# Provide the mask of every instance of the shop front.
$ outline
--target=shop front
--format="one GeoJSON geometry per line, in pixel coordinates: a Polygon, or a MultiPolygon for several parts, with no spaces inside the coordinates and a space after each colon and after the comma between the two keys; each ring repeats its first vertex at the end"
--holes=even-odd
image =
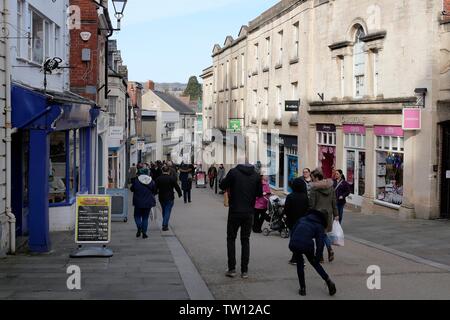
{"type": "Polygon", "coordinates": [[[343,125],[344,141],[344,172],[346,179],[350,186],[351,194],[348,198],[348,203],[361,207],[363,203],[363,197],[366,191],[366,129],[364,125],[343,125]]]}
{"type": "Polygon", "coordinates": [[[332,178],[336,167],[336,157],[337,143],[336,126],[333,124],[317,124],[316,128],[317,134],[317,141],[318,159],[317,166],[322,169],[325,178],[332,178]]]}
{"type": "Polygon", "coordinates": [[[22,179],[13,179],[13,210],[17,214],[18,230],[19,235],[29,236],[29,249],[34,252],[48,252],[51,248],[49,232],[73,229],[75,220],[74,207],[77,194],[84,194],[93,192],[92,187],[93,161],[92,157],[93,151],[92,146],[95,123],[99,113],[94,103],[70,92],[62,93],[50,92],[44,93],[40,91],[18,85],[12,85],[12,121],[17,133],[13,135],[13,148],[12,152],[13,174],[22,179]]]}
{"type": "Polygon", "coordinates": [[[399,209],[403,202],[404,156],[405,149],[404,144],[404,133],[401,126],[374,126],[374,133],[376,141],[375,146],[375,177],[376,189],[375,202],[382,205],[391,207],[395,209],[399,209]]]}

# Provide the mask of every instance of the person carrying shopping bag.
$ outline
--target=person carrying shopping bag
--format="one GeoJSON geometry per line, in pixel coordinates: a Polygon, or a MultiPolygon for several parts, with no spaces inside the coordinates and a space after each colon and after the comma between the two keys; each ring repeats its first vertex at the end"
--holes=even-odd
{"type": "Polygon", "coordinates": [[[261,181],[263,188],[263,194],[262,196],[257,198],[256,200],[255,207],[255,214],[253,226],[253,232],[256,233],[262,233],[261,229],[264,222],[268,207],[268,197],[270,197],[271,191],[267,176],[265,176],[261,175],[261,181]]]}

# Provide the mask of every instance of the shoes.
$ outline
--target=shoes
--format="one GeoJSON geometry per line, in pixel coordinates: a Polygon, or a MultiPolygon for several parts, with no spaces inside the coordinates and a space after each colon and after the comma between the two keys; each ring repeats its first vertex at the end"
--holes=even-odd
{"type": "Polygon", "coordinates": [[[299,291],[299,295],[302,296],[306,296],[306,288],[300,288],[299,291]]]}
{"type": "Polygon", "coordinates": [[[237,274],[235,270],[228,270],[225,275],[227,277],[232,278],[236,277],[237,274]]]}
{"type": "Polygon", "coordinates": [[[169,231],[169,228],[167,226],[163,226],[162,231],[169,231]]]}
{"type": "Polygon", "coordinates": [[[143,239],[147,239],[148,237],[149,236],[145,233],[143,233],[142,236],[143,239]]]}
{"type": "Polygon", "coordinates": [[[243,272],[241,275],[241,278],[244,279],[248,279],[249,277],[247,272],[243,272]]]}
{"type": "Polygon", "coordinates": [[[136,232],[136,236],[138,239],[141,235],[141,229],[138,229],[137,234],[136,232]]]}
{"type": "Polygon", "coordinates": [[[326,280],[326,282],[329,292],[330,296],[334,296],[336,294],[337,290],[335,285],[331,280],[330,278],[327,282],[326,280]]]}
{"type": "Polygon", "coordinates": [[[328,251],[328,261],[330,262],[334,261],[335,257],[334,256],[334,252],[332,249],[328,251]]]}

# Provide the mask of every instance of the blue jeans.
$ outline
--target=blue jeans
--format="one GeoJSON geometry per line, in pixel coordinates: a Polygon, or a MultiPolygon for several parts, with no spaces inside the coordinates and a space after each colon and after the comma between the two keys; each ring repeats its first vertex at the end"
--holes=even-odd
{"type": "Polygon", "coordinates": [[[337,207],[339,215],[339,221],[342,226],[343,214],[344,216],[344,210],[345,204],[337,204],[337,207]]]}
{"type": "Polygon", "coordinates": [[[145,209],[135,208],[134,211],[134,217],[137,228],[143,232],[145,234],[147,234],[149,217],[151,209],[145,209]]]}
{"type": "Polygon", "coordinates": [[[162,211],[163,219],[163,227],[168,227],[172,209],[174,205],[174,200],[168,200],[170,201],[161,202],[162,211]]]}

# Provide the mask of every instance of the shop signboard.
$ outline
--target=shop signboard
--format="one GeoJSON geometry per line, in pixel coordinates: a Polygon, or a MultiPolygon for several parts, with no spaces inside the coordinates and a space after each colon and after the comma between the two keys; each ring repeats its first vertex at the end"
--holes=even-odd
{"type": "Polygon", "coordinates": [[[111,239],[111,197],[104,195],[85,195],[81,196],[77,196],[76,205],[76,217],[75,238],[76,244],[108,244],[111,239]]]}
{"type": "Polygon", "coordinates": [[[344,128],[344,134],[354,134],[365,135],[366,133],[366,129],[364,125],[344,125],[343,130],[344,128]]]}
{"type": "Polygon", "coordinates": [[[336,126],[333,124],[317,124],[316,126],[316,130],[319,132],[329,132],[333,133],[336,132],[336,126]]]}
{"type": "Polygon", "coordinates": [[[241,120],[239,119],[233,119],[229,120],[229,129],[234,132],[240,132],[241,130],[241,120]]]}
{"type": "Polygon", "coordinates": [[[285,101],[285,111],[288,112],[298,112],[299,110],[300,104],[300,100],[289,100],[285,101]]]}
{"type": "Polygon", "coordinates": [[[404,108],[403,111],[403,119],[402,123],[403,123],[402,129],[405,131],[410,131],[421,130],[421,122],[422,109],[418,108],[404,108]]]}
{"type": "Polygon", "coordinates": [[[386,136],[403,137],[404,135],[404,133],[402,127],[398,126],[375,126],[374,129],[374,134],[377,136],[386,136]]]}
{"type": "Polygon", "coordinates": [[[109,138],[112,139],[122,140],[124,135],[124,132],[123,127],[110,127],[109,130],[109,138]]]}

